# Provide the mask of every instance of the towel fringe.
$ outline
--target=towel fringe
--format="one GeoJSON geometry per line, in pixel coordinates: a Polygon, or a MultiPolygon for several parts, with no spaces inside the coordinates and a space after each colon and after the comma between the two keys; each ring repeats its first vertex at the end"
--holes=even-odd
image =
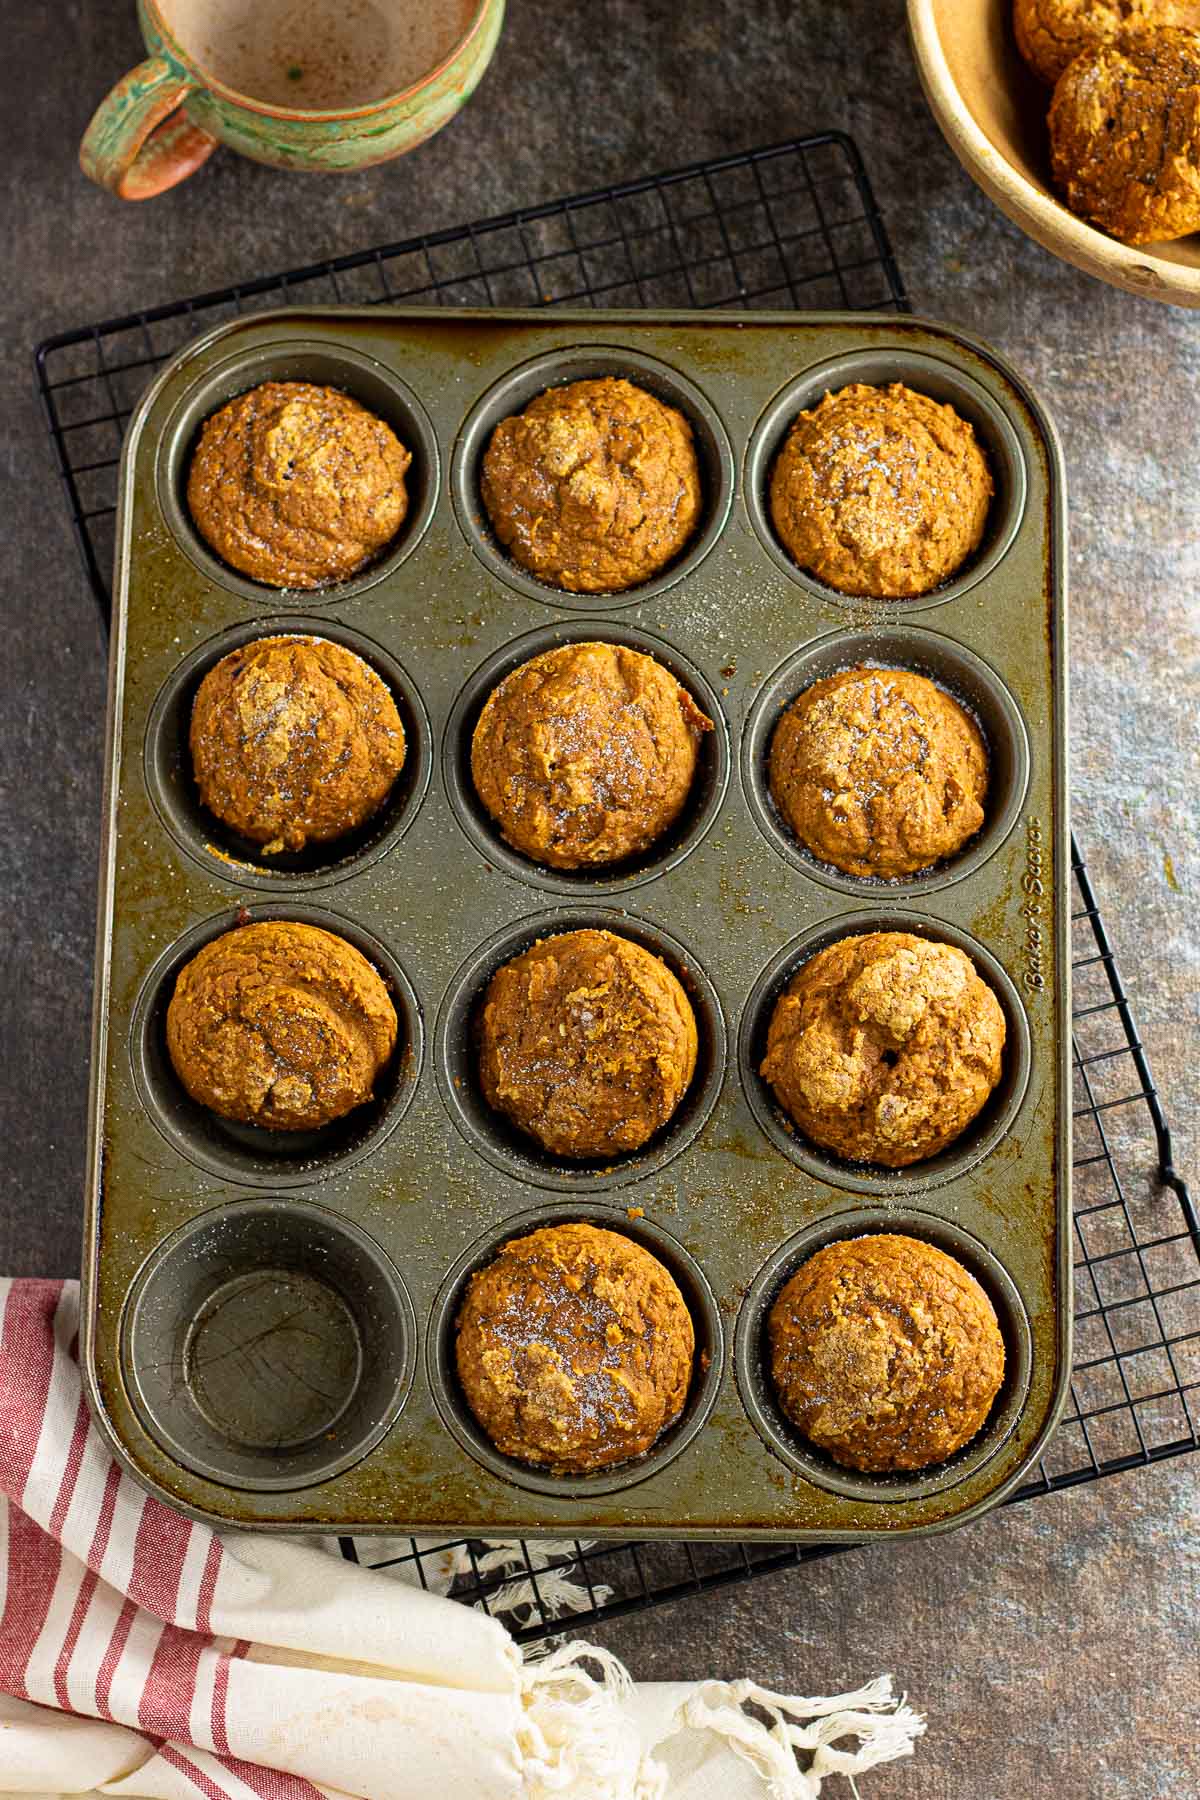
{"type": "Polygon", "coordinates": [[[665,1791],[665,1774],[652,1765],[647,1772],[651,1785],[642,1775],[640,1747],[622,1709],[634,1687],[629,1673],[612,1653],[580,1641],[561,1645],[523,1669],[521,1691],[525,1717],[517,1733],[522,1775],[530,1800],[569,1790],[573,1800],[660,1800],[665,1791]],[[598,1678],[583,1666],[585,1662],[599,1669],[598,1678]]]}
{"type": "Polygon", "coordinates": [[[925,1719],[893,1694],[891,1676],[884,1675],[854,1692],[831,1697],[807,1698],[781,1695],[748,1680],[702,1682],[680,1710],[681,1723],[693,1728],[712,1730],[761,1776],[771,1800],[817,1800],[825,1777],[837,1773],[851,1780],[879,1764],[912,1754],[916,1738],[925,1731],[925,1719]],[[744,1712],[745,1705],[753,1704],[769,1715],[769,1726],[744,1712]],[[796,1762],[796,1750],[813,1752],[807,1769],[801,1769],[796,1762]],[[857,1749],[838,1748],[838,1739],[857,1738],[857,1749]]]}
{"type": "MultiPolygon", "coordinates": [[[[764,1800],[818,1800],[825,1777],[838,1773],[849,1780],[882,1763],[912,1754],[915,1741],[925,1730],[925,1719],[893,1694],[891,1676],[882,1676],[849,1694],[810,1698],[782,1695],[748,1680],[702,1682],[681,1704],[662,1743],[683,1730],[711,1731],[758,1774],[764,1785],[764,1800]],[[807,1768],[798,1766],[796,1751],[810,1752],[807,1768]],[[767,1723],[744,1710],[750,1704],[767,1715],[767,1723]],[[842,1747],[846,1739],[856,1739],[856,1748],[842,1747]]],[[[634,1689],[627,1670],[610,1652],[581,1641],[562,1645],[538,1663],[527,1664],[522,1675],[523,1726],[518,1734],[522,1775],[529,1800],[570,1790],[573,1800],[661,1800],[667,1789],[667,1770],[649,1753],[642,1754],[621,1708],[634,1689]]]]}

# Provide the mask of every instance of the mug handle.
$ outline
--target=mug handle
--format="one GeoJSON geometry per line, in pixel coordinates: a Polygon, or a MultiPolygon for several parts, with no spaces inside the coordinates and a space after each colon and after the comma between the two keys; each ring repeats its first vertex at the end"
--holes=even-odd
{"type": "Polygon", "coordinates": [[[180,107],[185,98],[198,84],[179,65],[155,55],[140,63],[117,83],[97,108],[80,145],[79,158],[84,175],[124,200],[147,200],[182,181],[200,167],[216,147],[217,139],[190,120],[180,107]]]}

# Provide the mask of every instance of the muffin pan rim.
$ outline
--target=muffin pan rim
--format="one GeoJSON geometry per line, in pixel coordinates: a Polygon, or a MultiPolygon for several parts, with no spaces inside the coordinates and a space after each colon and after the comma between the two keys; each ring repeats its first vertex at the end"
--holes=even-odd
{"type": "Polygon", "coordinates": [[[747,1102],[761,1131],[782,1155],[809,1174],[833,1187],[875,1197],[881,1201],[916,1199],[963,1176],[983,1162],[1016,1123],[1028,1090],[1032,1064],[1029,1018],[1017,987],[997,956],[973,934],[951,922],[913,911],[889,913],[867,907],[833,914],[790,939],[764,964],[740,1009],[735,1060],[747,1102]],[[905,932],[950,944],[966,953],[1005,1011],[1006,1035],[1000,1080],[975,1118],[942,1151],[896,1170],[873,1162],[852,1163],[821,1147],[790,1120],[758,1068],[771,1014],[789,981],[812,956],[842,939],[877,932],[905,932]]]}
{"type": "Polygon", "coordinates": [[[805,1479],[855,1503],[883,1504],[919,1499],[947,1491],[985,1467],[1003,1447],[1016,1427],[1030,1387],[1033,1356],[1029,1318],[1019,1290],[998,1254],[957,1223],[925,1212],[917,1205],[892,1209],[853,1207],[805,1225],[772,1251],[749,1285],[735,1326],[733,1360],[739,1398],[756,1431],[774,1455],[805,1479]],[[978,1432],[949,1458],[918,1470],[874,1474],[845,1467],[807,1440],[785,1413],[776,1395],[765,1348],[767,1324],[772,1307],[785,1284],[813,1254],[831,1244],[876,1235],[908,1235],[934,1245],[954,1257],[980,1284],[996,1311],[1005,1345],[1005,1368],[1001,1386],[978,1432]]]}
{"type": "MultiPolygon", "coordinates": [[[[417,1316],[401,1270],[372,1233],[312,1199],[265,1194],[233,1197],[181,1223],[146,1254],[127,1291],[116,1333],[120,1380],[149,1435],[195,1473],[237,1492],[282,1493],[305,1491],[333,1479],[366,1458],[394,1427],[409,1397],[421,1355],[417,1316]],[[141,1312],[152,1303],[151,1285],[206,1232],[221,1231],[232,1217],[235,1223],[271,1213],[349,1242],[365,1263],[370,1263],[390,1299],[406,1351],[401,1367],[381,1387],[389,1395],[374,1422],[345,1449],[320,1466],[322,1472],[300,1478],[241,1475],[237,1480],[214,1472],[214,1465],[189,1452],[185,1441],[159,1418],[161,1408],[148,1397],[137,1347],[141,1312]]],[[[319,1282],[335,1294],[352,1317],[361,1354],[365,1352],[358,1321],[348,1300],[332,1282],[319,1282]]],[[[338,1418],[352,1403],[363,1380],[361,1376],[338,1418]]]]}
{"type": "Polygon", "coordinates": [[[586,902],[531,913],[498,929],[459,964],[441,997],[432,1033],[432,1055],[441,1104],[470,1148],[496,1169],[528,1185],[584,1198],[626,1187],[659,1174],[693,1143],[706,1126],[729,1075],[730,1036],[718,990],[688,946],[657,922],[619,908],[586,902]],[[596,929],[627,937],[660,956],[681,983],[696,1015],[698,1050],[696,1068],[670,1119],[638,1150],[616,1158],[579,1161],[549,1155],[531,1140],[524,1150],[522,1134],[492,1109],[478,1089],[474,1043],[475,1021],[485,986],[499,968],[539,942],[582,929],[596,929]],[[466,1086],[483,1123],[476,1122],[459,1096],[466,1086]],[[454,1042],[461,1046],[461,1059],[455,1059],[454,1042]],[[504,1140],[511,1136],[517,1148],[510,1148],[504,1140]]]}
{"type": "Polygon", "coordinates": [[[492,652],[465,680],[451,707],[442,736],[441,758],[442,782],[457,823],[483,858],[536,890],[583,901],[632,892],[682,864],[714,826],[725,803],[734,767],[730,727],[719,696],[697,665],[667,639],[628,620],[604,615],[598,618],[565,619],[534,628],[492,652]],[[680,817],[639,857],[610,866],[617,872],[605,874],[605,864],[570,872],[541,864],[508,844],[475,792],[470,769],[470,738],[487,697],[507,675],[538,655],[557,647],[592,642],[620,644],[652,656],[687,689],[712,721],[713,732],[703,734],[692,791],[680,817]],[[708,795],[694,808],[692,794],[702,781],[701,759],[710,741],[712,764],[708,795]],[[668,849],[655,855],[656,845],[666,839],[668,849]]]}
{"type": "MultiPolygon", "coordinates": [[[[192,649],[161,686],[149,710],[143,741],[142,771],[148,795],[160,822],[182,852],[209,877],[263,893],[283,895],[336,886],[388,855],[413,826],[428,792],[434,763],[431,723],[421,692],[401,661],[365,633],[335,617],[283,613],[224,627],[192,649]],[[233,852],[211,848],[171,794],[162,767],[177,757],[184,786],[194,786],[188,742],[184,739],[173,748],[166,741],[172,711],[227,654],[268,638],[322,639],[339,644],[361,658],[384,682],[398,707],[405,730],[405,760],[385,801],[351,836],[369,833],[357,849],[338,855],[339,838],[328,842],[331,859],[309,870],[277,871],[268,863],[248,863],[233,852]],[[385,820],[391,812],[395,816],[372,831],[375,820],[385,820]],[[397,786],[406,789],[397,801],[392,797],[397,786]]],[[[211,817],[213,836],[229,831],[195,795],[195,809],[200,819],[211,817]]]]}
{"type": "Polygon", "coordinates": [[[137,1101],[161,1137],[191,1165],[239,1186],[270,1190],[314,1187],[336,1171],[353,1166],[385,1142],[407,1113],[416,1095],[426,1054],[424,1017],[417,992],[399,959],[382,940],[354,919],[320,906],[280,899],[213,912],[167,944],[141,980],[131,1012],[128,1049],[137,1101]],[[206,944],[249,923],[306,922],[344,939],[361,952],[385,982],[397,1013],[397,1043],[389,1062],[393,1095],[383,1102],[375,1123],[339,1154],[336,1150],[306,1158],[300,1146],[336,1127],[352,1131],[356,1113],[379,1105],[378,1097],[314,1132],[292,1133],[229,1126],[213,1115],[208,1128],[236,1140],[279,1138],[281,1162],[272,1167],[213,1151],[173,1120],[170,1102],[159,1089],[171,1088],[179,1111],[202,1119],[210,1111],[187,1095],[172,1066],[165,1045],[155,1043],[170,999],[166,991],[185,964],[206,944]],[[297,1157],[284,1162],[289,1137],[297,1147],[297,1157]]]}
{"type": "Polygon", "coordinates": [[[742,497],[756,535],[776,566],[813,598],[878,618],[926,610],[963,597],[1000,567],[1024,523],[1028,499],[1029,479],[1023,448],[1010,420],[973,376],[930,352],[865,347],[841,353],[811,366],[784,384],[765,406],[751,432],[740,472],[742,497]],[[921,382],[922,374],[947,390],[947,402],[964,418],[973,410],[988,419],[988,437],[976,426],[994,484],[981,544],[950,578],[922,595],[891,597],[847,594],[823,582],[798,564],[780,542],[771,516],[768,487],[778,453],[794,419],[829,393],[856,383],[856,368],[882,363],[906,364],[906,371],[889,376],[861,376],[864,385],[883,386],[897,381],[933,399],[921,382]],[[992,517],[1002,498],[996,470],[998,441],[1006,486],[1002,516],[993,522],[992,517]],[[966,414],[959,404],[965,395],[966,414]]]}
{"type": "Polygon", "coordinates": [[[737,461],[725,422],[701,386],[673,364],[659,357],[599,341],[543,352],[515,366],[477,395],[458,426],[450,459],[449,484],[456,522],[469,547],[491,575],[524,596],[558,608],[614,612],[654,600],[697,569],[724,534],[737,492],[737,461]],[[487,442],[500,421],[521,412],[539,393],[608,374],[628,379],[682,412],[698,441],[697,422],[703,427],[703,443],[696,441],[702,480],[702,522],[676,557],[656,575],[627,589],[590,592],[562,589],[541,580],[508,555],[496,539],[481,496],[479,472],[487,442]],[[552,372],[574,362],[577,370],[556,380],[552,372]]]}
{"type": "MultiPolygon", "coordinates": [[[[1054,590],[1060,593],[1065,572],[1061,503],[1061,485],[1055,434],[1038,401],[1002,359],[965,334],[913,319],[881,319],[876,315],[768,313],[726,316],[679,312],[637,311],[611,315],[562,310],[554,312],[465,312],[453,318],[453,326],[479,324],[491,331],[499,324],[510,336],[518,353],[526,351],[522,333],[527,331],[535,339],[544,331],[553,343],[570,327],[573,336],[598,329],[624,332],[636,339],[644,329],[653,332],[668,324],[678,340],[678,355],[689,367],[690,346],[683,341],[689,336],[701,337],[711,329],[730,342],[731,329],[751,336],[757,326],[786,330],[796,360],[804,367],[817,360],[812,353],[813,340],[858,336],[868,343],[893,340],[899,354],[909,355],[907,343],[941,337],[950,351],[972,366],[983,363],[992,369],[996,388],[1007,386],[1014,409],[1030,422],[1024,428],[1032,443],[1032,469],[1044,469],[1047,494],[1045,534],[1047,567],[1057,579],[1054,590]]],[[[210,353],[215,339],[241,332],[250,332],[251,340],[294,323],[296,316],[315,322],[317,330],[339,331],[345,318],[368,329],[377,328],[382,339],[390,335],[392,346],[410,324],[422,331],[429,316],[418,309],[328,309],[298,314],[262,315],[218,328],[187,349],[185,355],[155,383],[137,409],[125,460],[127,482],[135,461],[136,437],[168,379],[177,377],[178,362],[210,353]]],[[[852,1516],[845,1528],[825,1520],[818,1532],[803,1521],[793,1530],[779,1524],[768,1509],[760,1525],[741,1516],[716,1522],[715,1529],[741,1537],[793,1536],[848,1540],[882,1533],[889,1536],[921,1535],[945,1529],[992,1506],[1018,1480],[1044,1438],[1044,1428],[1039,1423],[1037,1440],[1028,1451],[1022,1450],[1022,1466],[1002,1475],[997,1487],[970,1502],[962,1513],[946,1515],[944,1509],[919,1513],[915,1522],[906,1511],[866,1530],[852,1516]]],[[[1062,785],[1063,749],[1061,730],[1052,739],[1047,735],[1045,767],[1050,790],[1044,802],[1053,821],[1052,869],[1057,879],[1065,870],[1065,790],[1062,785]]],[[[631,1518],[616,1525],[599,1520],[588,1523],[587,1529],[597,1535],[685,1535],[698,1529],[695,1515],[685,1511],[686,1524],[658,1523],[663,1514],[657,1503],[647,1524],[638,1516],[636,1504],[631,1518]]],[[[274,1513],[242,1519],[253,1528],[328,1529],[327,1515],[276,1520],[274,1513]]],[[[171,1494],[171,1484],[164,1486],[121,1444],[120,1432],[129,1428],[119,1412],[113,1420],[105,1419],[122,1456],[143,1479],[171,1494]]],[[[1060,1315],[1053,1341],[1055,1379],[1061,1395],[1069,1369],[1063,1370],[1069,1334],[1069,1315],[1060,1315]]],[[[353,1517],[357,1529],[390,1530],[390,1521],[368,1507],[366,1518],[353,1500],[342,1504],[338,1518],[353,1517]]],[[[1052,1047],[1047,1046],[1047,1078],[1061,1083],[1066,1046],[1060,1029],[1052,1047]]],[[[130,547],[129,486],[123,493],[118,525],[120,551],[127,564],[130,547]]],[[[504,1520],[527,1531],[533,1528],[527,1507],[514,1516],[509,1508],[489,1519],[492,1529],[501,1529],[504,1520]]],[[[1044,997],[1061,1021],[1066,991],[1066,969],[1061,967],[1058,987],[1044,997]]],[[[1048,1150],[1053,1157],[1057,1146],[1056,1167],[1060,1166],[1070,1119],[1061,1116],[1056,1135],[1051,1137],[1048,1150]]],[[[86,1357],[91,1365],[97,1354],[96,1320],[90,1316],[85,1329],[86,1357]]],[[[93,1134],[93,1185],[89,1200],[94,1225],[96,1213],[99,1139],[93,1134]]],[[[96,1241],[93,1236],[89,1250],[88,1279],[94,1296],[101,1271],[95,1261],[96,1241]]],[[[122,587],[115,640],[123,639],[125,623],[124,611],[127,565],[122,573],[122,587]]],[[[738,518],[732,520],[731,542],[751,544],[751,535],[738,518]]],[[[107,993],[113,981],[106,960],[99,971],[98,998],[107,993]]],[[[1062,664],[1062,621],[1056,621],[1050,647],[1062,664]]],[[[210,1504],[207,1511],[202,1504],[196,1507],[197,1514],[230,1523],[229,1515],[210,1504]]],[[[97,1392],[94,1367],[88,1366],[89,1387],[102,1413],[106,1410],[103,1395],[97,1392]]],[[[112,742],[119,746],[123,721],[118,705],[112,720],[112,742]]],[[[1054,917],[1055,946],[1062,950],[1061,908],[1056,906],[1054,917]]],[[[444,1513],[429,1516],[432,1529],[450,1529],[444,1513]]],[[[539,1515],[539,1529],[555,1530],[555,1520],[548,1514],[539,1515]]],[[[118,702],[123,667],[118,643],[116,682],[118,702]]],[[[1067,1245],[1060,1237],[1057,1258],[1060,1274],[1067,1245]]],[[[433,323],[439,330],[452,322],[444,315],[433,315],[433,323]]],[[[100,1108],[103,1104],[105,1072],[101,1069],[98,1091],[100,1108]]],[[[271,600],[277,604],[290,598],[271,590],[271,600]]],[[[1039,1412],[1039,1420],[1048,1420],[1054,1407],[1050,1406],[1039,1412]]],[[[1056,1217],[1061,1218],[1062,1178],[1060,1180],[1056,1217]]],[[[476,1529],[479,1519],[467,1518],[465,1528],[476,1529]]],[[[630,604],[645,591],[631,590],[630,604]]],[[[306,605],[314,603],[311,595],[298,596],[306,605]]],[[[130,1441],[136,1450],[139,1441],[135,1434],[130,1441]]],[[[102,929],[108,924],[102,907],[102,929]]],[[[900,927],[905,923],[902,917],[893,921],[900,927]]],[[[1057,697],[1057,708],[1062,704],[1061,690],[1057,697]]],[[[595,606],[595,597],[588,597],[588,603],[595,606]]],[[[110,808],[117,797],[110,793],[110,808]]],[[[385,357],[400,353],[389,349],[385,357]]],[[[105,1033],[98,1035],[101,1049],[105,1033]]],[[[406,1523],[416,1524],[410,1513],[406,1523]]],[[[716,662],[715,652],[707,661],[716,662]]]]}
{"type": "Polygon", "coordinates": [[[675,1235],[651,1219],[593,1201],[572,1205],[565,1199],[516,1214],[480,1235],[447,1269],[437,1289],[425,1331],[424,1357],[437,1415],[459,1444],[487,1473],[525,1491],[583,1502],[638,1486],[680,1456],[700,1433],[714,1409],[725,1371],[725,1332],[718,1301],[699,1261],[675,1235]],[[692,1378],[682,1412],[643,1455],[589,1474],[555,1475],[534,1464],[524,1464],[497,1449],[473,1415],[459,1387],[454,1361],[456,1317],[469,1276],[496,1259],[505,1243],[544,1227],[583,1221],[627,1237],[651,1252],[677,1281],[696,1330],[692,1378]],[[707,1341],[701,1344],[699,1325],[703,1325],[707,1341]]]}
{"type": "MultiPolygon", "coordinates": [[[[258,346],[235,353],[201,373],[178,398],[163,431],[155,459],[155,487],[160,513],[178,546],[199,571],[225,593],[269,610],[292,598],[301,606],[338,605],[354,599],[394,573],[421,543],[437,510],[443,481],[442,460],[435,429],[423,402],[401,375],[378,360],[346,344],[335,348],[317,339],[296,338],[265,352],[258,346]],[[276,365],[287,358],[345,366],[357,380],[390,392],[393,409],[406,416],[396,434],[412,459],[404,480],[409,504],[397,534],[353,576],[307,588],[283,587],[253,580],[223,561],[207,543],[192,520],[186,498],[186,481],[199,430],[222,406],[269,380],[310,380],[311,376],[259,374],[243,383],[240,374],[268,362],[276,365]],[[422,491],[415,498],[409,487],[418,467],[422,475],[422,491]]],[[[315,385],[339,387],[329,376],[315,385]]],[[[366,409],[392,423],[374,404],[366,409]]],[[[338,390],[359,398],[348,384],[338,390]]]]}
{"type": "Polygon", "coordinates": [[[838,629],[801,645],[766,676],[744,722],[738,759],[743,791],[752,816],[770,845],[798,872],[832,890],[867,903],[873,899],[918,900],[966,878],[1003,847],[1018,822],[1028,794],[1030,771],[1029,733],[1021,708],[1006,683],[986,659],[943,632],[899,622],[854,630],[838,629]],[[988,753],[989,777],[984,824],[958,851],[913,875],[889,878],[855,876],[822,861],[798,840],[773,801],[766,766],[774,733],[787,708],[816,681],[860,666],[883,670],[902,669],[923,675],[966,710],[981,731],[988,753]],[[902,651],[891,657],[886,646],[896,642],[926,648],[963,669],[986,692],[1003,722],[1013,769],[996,816],[991,816],[996,758],[993,737],[972,698],[939,678],[932,665],[902,651]],[[815,664],[812,675],[797,684],[795,675],[815,664]],[[830,660],[839,644],[846,647],[846,655],[830,660]],[[861,657],[850,647],[861,645],[861,657]]]}

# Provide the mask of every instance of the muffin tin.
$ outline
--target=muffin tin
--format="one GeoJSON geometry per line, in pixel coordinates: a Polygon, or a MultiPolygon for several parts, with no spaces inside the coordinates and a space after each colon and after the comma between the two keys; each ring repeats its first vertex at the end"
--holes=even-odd
{"type": "Polygon", "coordinates": [[[372,308],[263,314],[199,337],[155,382],[132,420],[122,462],[97,976],[82,1362],[94,1411],[116,1454],[146,1485],[199,1517],[260,1528],[427,1533],[766,1537],[834,1541],[944,1530],[1002,1499],[1046,1446],[1071,1370],[1064,491],[1054,428],[1023,382],[983,345],[931,323],[870,315],[427,311],[372,308]],[[686,1411],[646,1458],[592,1477],[555,1479],[496,1453],[467,1411],[453,1373],[453,1322],[465,1280],[511,1234],[580,1217],[629,1233],[672,1268],[693,1314],[699,1353],[686,1411]],[[1006,1383],[983,1432],[948,1463],[909,1476],[855,1476],[808,1446],[779,1412],[763,1372],[763,1325],[773,1297],[801,1260],[833,1236],[904,1230],[956,1253],[991,1293],[1007,1343],[1006,1383]],[[835,937],[874,928],[913,930],[963,946],[998,993],[1009,1027],[1003,1079],[978,1121],[940,1157],[900,1172],[844,1164],[795,1132],[756,1073],[772,1002],[802,960],[835,937]],[[469,733],[494,681],[539,649],[590,637],[655,653],[713,717],[689,807],[647,856],[608,873],[542,870],[501,843],[469,780],[469,733]],[[642,1152],[601,1165],[559,1162],[511,1130],[479,1094],[470,1047],[473,1013],[491,970],[541,936],[585,924],[622,931],[662,955],[689,988],[701,1034],[697,1074],[674,1119],[642,1152]],[[380,968],[397,1002],[401,1043],[371,1105],[303,1139],[224,1124],[188,1100],[167,1060],[162,1021],[176,970],[203,942],[247,919],[302,918],[346,936],[380,968]],[[764,497],[771,460],[795,411],[852,380],[902,381],[953,404],[977,426],[997,489],[977,558],[943,589],[918,600],[875,602],[838,596],[793,566],[774,538],[764,497]],[[695,431],[706,491],[703,524],[680,560],[642,588],[603,597],[560,593],[515,569],[480,516],[478,464],[492,425],[549,384],[622,373],[683,409],[695,431]],[[778,712],[812,679],[860,661],[903,664],[929,674],[975,712],[989,741],[993,780],[986,827],[948,863],[905,882],[854,880],[813,860],[789,837],[766,790],[765,753],[778,712]],[[187,756],[188,707],[206,669],[250,638],[288,632],[324,634],[363,655],[390,685],[404,716],[409,760],[383,813],[345,843],[274,859],[226,836],[197,803],[187,756]],[[309,379],[343,388],[394,425],[413,453],[409,514],[395,544],[354,580],[303,595],[264,588],[225,569],[195,535],[182,498],[188,458],[202,421],[225,400],[265,379],[309,379]]]}

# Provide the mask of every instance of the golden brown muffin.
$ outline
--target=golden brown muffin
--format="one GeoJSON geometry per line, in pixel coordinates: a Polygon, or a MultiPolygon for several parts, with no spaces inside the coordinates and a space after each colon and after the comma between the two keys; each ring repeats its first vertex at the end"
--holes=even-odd
{"type": "Polygon", "coordinates": [[[373,1084],[393,1052],[397,1036],[397,1015],[382,978],[360,952],[342,938],[302,922],[272,921],[239,926],[207,944],[180,970],[167,1014],[167,1044],[174,1070],[191,1098],[227,1119],[282,1131],[316,1129],[372,1099],[373,1084]]]}
{"type": "Polygon", "coordinates": [[[860,667],[820,679],[800,694],[779,720],[770,745],[769,776],[772,798],[794,833],[815,856],[851,875],[896,878],[922,870],[957,851],[982,825],[988,774],[987,750],[977,726],[958,703],[924,677],[911,671],[860,667]]]}
{"type": "Polygon", "coordinates": [[[958,1261],[933,1246],[907,1236],[886,1234],[836,1242],[815,1253],[783,1287],[767,1321],[771,1372],[782,1408],[807,1438],[844,1466],[872,1473],[920,1469],[945,1460],[976,1435],[986,1419],[1002,1381],[1006,1354],[994,1307],[977,1281],[958,1261]]]}
{"type": "Polygon", "coordinates": [[[1048,117],[1054,177],[1072,210],[1126,244],[1135,245],[1178,238],[1200,230],[1200,33],[1164,28],[1156,31],[1124,32],[1115,41],[1082,53],[1069,65],[1056,86],[1048,117]]]}
{"type": "Polygon", "coordinates": [[[487,986],[480,1023],[480,1076],[486,1100],[554,1155],[572,1158],[611,1158],[638,1149],[671,1118],[694,1073],[698,1044],[695,1014],[679,980],[661,959],[631,940],[607,931],[584,928],[541,940],[498,970],[487,986]]]}
{"type": "Polygon", "coordinates": [[[846,594],[883,598],[925,595],[949,579],[980,545],[994,486],[972,426],[952,409],[898,383],[884,387],[856,384],[826,395],[815,409],[798,415],[775,462],[770,485],[771,516],[780,540],[796,562],[826,584],[846,594]]]}
{"type": "Polygon", "coordinates": [[[544,1228],[505,1244],[494,1262],[472,1275],[457,1323],[456,1367],[470,1409],[495,1446],[506,1455],[562,1473],[588,1473],[644,1454],[682,1412],[691,1378],[695,1342],[691,1317],[674,1279],[652,1253],[620,1234],[582,1222],[544,1228]]]}
{"type": "Polygon", "coordinates": [[[478,795],[510,844],[540,864],[567,869],[618,862],[645,850],[670,827],[684,807],[694,778],[699,740],[713,725],[678,681],[652,657],[617,644],[591,642],[565,645],[532,658],[505,677],[488,698],[472,736],[472,774],[478,795]]]}
{"type": "Polygon", "coordinates": [[[405,478],[412,457],[388,425],[344,393],[304,382],[266,382],[229,402],[205,422],[189,471],[186,502],[200,535],[226,564],[254,580],[274,587],[308,589],[355,575],[395,536],[408,511],[405,478]]]}
{"type": "Polygon", "coordinates": [[[1170,26],[1200,29],[1200,5],[1186,0],[1014,0],[1013,15],[1015,36],[1022,55],[1042,81],[1052,87],[1075,56],[1101,44],[1113,42],[1124,30],[1170,26]]]}
{"type": "Polygon", "coordinates": [[[840,939],[805,962],[775,1006],[760,1074],[770,1083],[782,1107],[809,1138],[847,1160],[903,1167],[934,1155],[956,1139],[981,1110],[1000,1077],[1006,1029],[1001,1005],[966,954],[954,946],[901,932],[877,932],[840,939]]]}
{"type": "Polygon", "coordinates": [[[679,555],[696,528],[701,512],[701,481],[691,428],[682,413],[625,379],[601,378],[549,389],[495,428],[483,460],[482,498],[496,536],[515,560],[540,580],[572,592],[616,592],[646,582],[679,555]]]}
{"type": "Polygon", "coordinates": [[[334,840],[362,825],[383,804],[406,758],[403,727],[388,687],[366,662],[339,644],[318,637],[264,637],[229,653],[204,676],[193,703],[189,746],[201,800],[228,828],[261,845],[268,854],[334,840]]]}

